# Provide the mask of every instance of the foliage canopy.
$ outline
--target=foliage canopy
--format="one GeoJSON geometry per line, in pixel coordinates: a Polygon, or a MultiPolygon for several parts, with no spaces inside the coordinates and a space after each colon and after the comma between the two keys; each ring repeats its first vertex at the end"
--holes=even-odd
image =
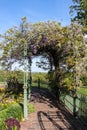
{"type": "MultiPolygon", "coordinates": [[[[74,81],[80,79],[81,74],[84,72],[82,67],[83,65],[85,69],[86,67],[85,62],[86,64],[86,56],[85,58],[86,52],[86,44],[84,44],[84,40],[83,29],[80,25],[72,23],[70,26],[66,27],[62,27],[60,23],[53,21],[41,22],[32,24],[28,23],[25,17],[23,17],[19,27],[14,27],[10,29],[8,29],[6,33],[3,36],[4,40],[3,41],[3,53],[1,59],[2,64],[5,68],[10,69],[13,63],[16,62],[21,64],[19,65],[23,65],[24,63],[25,58],[24,55],[24,48],[27,42],[27,56],[29,64],[30,66],[32,62],[32,58],[35,56],[39,56],[39,55],[47,59],[49,64],[49,69],[52,74],[53,72],[53,74],[55,78],[55,85],[60,86],[66,87],[66,86],[72,89],[73,87],[74,89],[75,85],[74,81]],[[71,78],[67,79],[67,76],[71,76],[71,78]],[[77,76],[77,72],[78,72],[78,76],[77,76]],[[70,81],[72,78],[72,82],[70,81]],[[67,85],[68,83],[69,85],[69,86],[67,85]],[[78,77],[77,79],[76,76],[78,77]]],[[[45,62],[43,60],[43,65],[45,62]]],[[[46,68],[46,64],[45,63],[45,68],[46,68]]]]}
{"type": "Polygon", "coordinates": [[[73,1],[73,5],[70,6],[70,13],[73,15],[72,20],[73,21],[77,21],[79,24],[83,25],[84,29],[84,30],[87,34],[87,0],[71,0],[73,1]]]}

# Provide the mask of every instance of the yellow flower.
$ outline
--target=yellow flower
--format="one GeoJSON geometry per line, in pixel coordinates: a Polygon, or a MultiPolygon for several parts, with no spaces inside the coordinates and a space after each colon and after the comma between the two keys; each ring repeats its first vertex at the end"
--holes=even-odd
{"type": "Polygon", "coordinates": [[[0,105],[4,106],[6,104],[3,103],[0,105]]]}
{"type": "Polygon", "coordinates": [[[20,93],[19,97],[20,95],[22,98],[23,94],[20,93]]]}

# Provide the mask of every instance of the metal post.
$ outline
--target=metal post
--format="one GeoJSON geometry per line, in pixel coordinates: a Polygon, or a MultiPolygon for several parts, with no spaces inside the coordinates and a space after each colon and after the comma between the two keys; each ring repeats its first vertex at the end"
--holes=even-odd
{"type": "Polygon", "coordinates": [[[31,86],[32,82],[31,69],[31,64],[30,62],[29,70],[30,74],[29,72],[29,78],[28,82],[29,80],[28,85],[28,98],[30,101],[31,95],[31,86]]]}
{"type": "Polygon", "coordinates": [[[75,118],[76,116],[76,100],[77,94],[76,96],[77,90],[77,83],[78,85],[77,81],[78,83],[77,78],[77,61],[78,49],[76,45],[75,43],[75,45],[73,44],[72,43],[73,51],[73,56],[75,59],[74,58],[75,61],[74,72],[73,71],[74,75],[74,89],[73,93],[74,91],[73,96],[73,114],[75,118]]]}
{"type": "Polygon", "coordinates": [[[28,114],[27,101],[27,82],[28,78],[27,65],[27,43],[25,43],[24,46],[24,118],[27,119],[28,119],[28,114]]]}
{"type": "Polygon", "coordinates": [[[77,116],[76,111],[76,100],[77,96],[76,93],[76,89],[73,96],[73,114],[75,118],[77,116]]]}

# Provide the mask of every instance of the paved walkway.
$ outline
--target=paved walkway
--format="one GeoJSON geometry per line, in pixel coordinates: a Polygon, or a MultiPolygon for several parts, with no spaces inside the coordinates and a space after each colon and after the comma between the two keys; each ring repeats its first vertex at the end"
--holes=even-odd
{"type": "Polygon", "coordinates": [[[35,96],[35,97],[34,101],[32,97],[32,103],[34,104],[36,111],[33,113],[29,114],[29,119],[25,121],[22,121],[21,124],[21,129],[19,130],[87,130],[87,127],[83,126],[80,121],[79,121],[73,117],[71,113],[70,113],[65,109],[63,105],[57,102],[56,101],[54,97],[46,90],[42,89],[40,91],[38,89],[34,90],[32,92],[35,96]]]}

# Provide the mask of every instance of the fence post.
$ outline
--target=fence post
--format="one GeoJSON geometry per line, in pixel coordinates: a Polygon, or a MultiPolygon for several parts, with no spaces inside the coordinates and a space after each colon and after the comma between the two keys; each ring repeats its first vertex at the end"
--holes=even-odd
{"type": "Polygon", "coordinates": [[[76,116],[76,97],[77,97],[75,93],[73,96],[73,114],[75,118],[76,116]]]}
{"type": "Polygon", "coordinates": [[[38,87],[40,90],[40,78],[38,78],[38,87]]]}

